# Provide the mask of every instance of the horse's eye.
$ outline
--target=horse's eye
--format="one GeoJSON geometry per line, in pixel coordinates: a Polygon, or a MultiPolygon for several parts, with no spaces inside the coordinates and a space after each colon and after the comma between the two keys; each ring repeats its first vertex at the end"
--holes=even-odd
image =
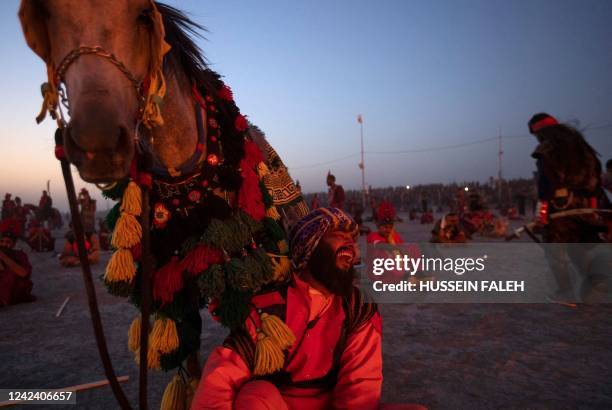
{"type": "Polygon", "coordinates": [[[152,9],[145,9],[139,14],[137,19],[138,23],[144,26],[145,27],[149,28],[153,25],[152,16],[151,18],[152,13],[152,9]]]}

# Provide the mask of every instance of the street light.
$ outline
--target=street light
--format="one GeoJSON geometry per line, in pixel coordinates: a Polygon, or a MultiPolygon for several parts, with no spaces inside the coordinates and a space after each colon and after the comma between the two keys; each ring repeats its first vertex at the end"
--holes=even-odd
{"type": "Polygon", "coordinates": [[[466,186],[464,189],[466,192],[469,191],[469,188],[466,186]]]}
{"type": "Polygon", "coordinates": [[[408,191],[410,189],[410,185],[407,185],[406,188],[408,191]]]}

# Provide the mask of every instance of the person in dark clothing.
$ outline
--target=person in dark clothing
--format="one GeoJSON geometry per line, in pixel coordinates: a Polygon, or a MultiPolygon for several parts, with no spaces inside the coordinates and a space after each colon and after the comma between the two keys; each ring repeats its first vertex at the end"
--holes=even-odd
{"type": "Polygon", "coordinates": [[[591,247],[578,245],[582,243],[589,244],[602,242],[600,235],[606,227],[596,210],[600,198],[603,193],[601,186],[601,166],[596,152],[586,141],[580,132],[572,127],[560,123],[553,117],[545,113],[540,113],[533,116],[528,124],[529,130],[540,142],[531,156],[536,159],[537,173],[538,203],[536,216],[544,242],[560,244],[546,247],[546,257],[556,280],[557,290],[550,298],[554,301],[568,302],[575,299],[570,268],[570,261],[582,277],[581,297],[583,301],[596,300],[607,292],[609,272],[602,272],[601,262],[593,265],[589,255],[591,247]],[[582,213],[567,214],[570,210],[586,210],[582,213]]]}

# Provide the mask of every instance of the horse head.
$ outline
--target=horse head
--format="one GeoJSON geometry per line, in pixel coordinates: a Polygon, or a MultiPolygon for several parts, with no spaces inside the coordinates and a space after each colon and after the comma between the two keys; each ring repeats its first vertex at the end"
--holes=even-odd
{"type": "MultiPolygon", "coordinates": [[[[146,88],[156,70],[161,70],[164,54],[169,48],[164,39],[164,24],[156,3],[151,0],[22,0],[19,16],[28,46],[47,64],[49,81],[54,87],[65,86],[69,118],[64,133],[64,147],[69,161],[75,165],[84,180],[90,182],[111,182],[127,177],[135,152],[135,143],[146,100],[146,88]]],[[[177,155],[174,148],[174,155],[159,155],[168,162],[180,162],[184,155],[177,155]]]]}

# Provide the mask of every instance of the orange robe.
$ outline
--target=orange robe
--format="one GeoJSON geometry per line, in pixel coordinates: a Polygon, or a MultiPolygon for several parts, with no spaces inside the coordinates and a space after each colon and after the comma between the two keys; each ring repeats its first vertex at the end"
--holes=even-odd
{"type": "MultiPolygon", "coordinates": [[[[340,366],[335,385],[330,389],[318,387],[275,387],[271,383],[260,380],[254,381],[249,368],[240,355],[229,348],[218,347],[213,350],[204,367],[202,377],[192,404],[192,409],[227,409],[238,408],[261,409],[324,409],[332,407],[340,409],[378,409],[382,384],[381,317],[377,313],[348,336],[340,360],[340,366]]],[[[333,351],[340,337],[341,329],[345,316],[341,298],[337,296],[326,297],[310,287],[307,283],[296,278],[296,286],[287,290],[287,324],[296,336],[296,342],[288,353],[289,359],[284,370],[290,374],[292,382],[305,382],[323,377],[332,369],[333,351]]],[[[248,332],[255,335],[255,328],[251,321],[247,321],[248,332]]]]}

